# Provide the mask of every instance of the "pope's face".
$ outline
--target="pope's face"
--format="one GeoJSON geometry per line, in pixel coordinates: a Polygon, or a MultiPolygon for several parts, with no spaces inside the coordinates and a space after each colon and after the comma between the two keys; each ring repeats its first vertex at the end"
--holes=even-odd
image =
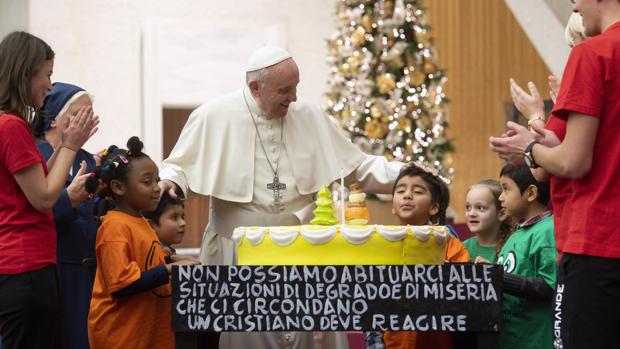
{"type": "Polygon", "coordinates": [[[291,103],[297,101],[297,86],[300,80],[298,67],[292,58],[268,68],[267,73],[262,82],[251,86],[251,91],[261,111],[269,118],[278,118],[286,116],[291,103]]]}

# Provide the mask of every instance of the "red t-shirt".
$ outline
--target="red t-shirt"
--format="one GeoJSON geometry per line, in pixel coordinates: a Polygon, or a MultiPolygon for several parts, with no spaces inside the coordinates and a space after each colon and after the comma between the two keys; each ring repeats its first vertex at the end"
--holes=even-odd
{"type": "Polygon", "coordinates": [[[584,41],[572,49],[571,53],[564,72],[557,102],[552,114],[563,119],[568,119],[570,112],[577,112],[600,119],[593,151],[593,162],[589,173],[579,179],[572,180],[572,194],[566,202],[565,210],[570,210],[569,219],[562,225],[566,227],[566,235],[562,248],[562,252],[614,258],[620,258],[620,187],[618,183],[620,176],[620,143],[617,139],[620,131],[620,21],[611,26],[602,34],[584,41]]]}
{"type": "MultiPolygon", "coordinates": [[[[566,223],[568,219],[569,210],[565,210],[566,202],[569,198],[572,192],[571,187],[572,180],[551,175],[550,177],[551,195],[551,199],[553,210],[555,236],[556,238],[556,246],[558,251],[562,252],[562,247],[566,238],[566,232],[567,228],[566,223]]],[[[552,115],[547,122],[545,128],[555,133],[560,140],[564,139],[566,132],[566,121],[557,117],[552,115]]]]}
{"type": "Polygon", "coordinates": [[[56,262],[56,234],[52,212],[42,213],[36,210],[29,202],[13,176],[18,171],[40,162],[46,175],[47,171],[46,162],[36,147],[26,122],[20,118],[9,114],[1,114],[0,120],[0,274],[14,274],[41,269],[56,262]]]}

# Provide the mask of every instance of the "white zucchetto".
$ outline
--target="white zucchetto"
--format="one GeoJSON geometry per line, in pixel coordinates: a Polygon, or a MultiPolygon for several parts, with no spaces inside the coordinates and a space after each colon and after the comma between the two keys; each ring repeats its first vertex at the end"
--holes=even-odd
{"type": "Polygon", "coordinates": [[[266,68],[281,62],[292,57],[287,51],[281,48],[273,46],[263,46],[253,52],[250,57],[247,64],[246,72],[250,72],[266,68]]]}

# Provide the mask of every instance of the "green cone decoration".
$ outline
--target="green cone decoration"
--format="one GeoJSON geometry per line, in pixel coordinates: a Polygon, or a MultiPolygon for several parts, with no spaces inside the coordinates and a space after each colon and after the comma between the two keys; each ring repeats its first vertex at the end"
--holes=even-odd
{"type": "Polygon", "coordinates": [[[328,226],[335,225],[339,222],[334,216],[335,211],[333,208],[333,201],[331,198],[331,192],[325,184],[318,193],[316,203],[317,208],[313,211],[315,218],[311,222],[311,224],[316,225],[321,225],[328,226]]]}

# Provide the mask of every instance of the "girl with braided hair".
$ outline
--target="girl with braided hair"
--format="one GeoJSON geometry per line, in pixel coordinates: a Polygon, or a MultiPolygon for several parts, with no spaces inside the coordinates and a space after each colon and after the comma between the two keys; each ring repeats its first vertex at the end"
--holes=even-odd
{"type": "Polygon", "coordinates": [[[104,152],[102,163],[88,180],[87,191],[97,194],[95,214],[103,219],[97,234],[96,247],[97,269],[88,321],[89,344],[91,349],[106,348],[174,348],[174,337],[170,325],[170,292],[169,275],[172,265],[197,264],[197,261],[185,259],[177,261],[166,257],[156,233],[142,213],[155,210],[158,205],[160,190],[158,186],[158,168],[150,158],[142,152],[143,144],[137,137],[131,137],[127,144],[127,150],[112,146],[104,152]]]}
{"type": "Polygon", "coordinates": [[[478,261],[482,258],[493,263],[495,263],[499,251],[512,232],[512,228],[511,219],[504,213],[499,198],[502,192],[499,181],[491,179],[485,179],[471,186],[467,193],[465,207],[465,213],[467,226],[474,236],[464,241],[472,259],[478,261]]]}
{"type": "MultiPolygon", "coordinates": [[[[446,225],[446,212],[449,205],[450,196],[448,187],[435,170],[414,164],[402,170],[396,180],[393,192],[393,204],[392,213],[398,216],[401,225],[446,225]]],[[[401,331],[399,332],[385,332],[384,337],[385,349],[436,348],[454,348],[454,337],[451,333],[443,332],[421,332],[401,331]]],[[[471,260],[467,250],[461,241],[455,235],[448,240],[445,258],[446,262],[470,262],[471,260]]]]}

